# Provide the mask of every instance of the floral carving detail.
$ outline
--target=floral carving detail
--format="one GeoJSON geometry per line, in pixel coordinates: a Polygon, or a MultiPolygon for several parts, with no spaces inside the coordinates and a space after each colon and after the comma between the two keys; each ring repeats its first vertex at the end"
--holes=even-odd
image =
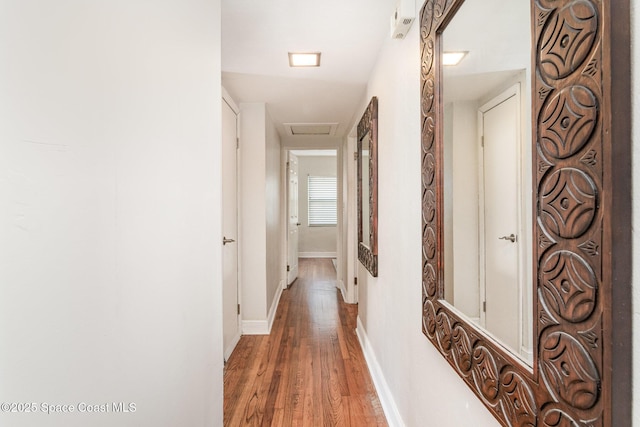
{"type": "Polygon", "coordinates": [[[583,74],[587,75],[591,77],[595,77],[595,76],[598,72],[598,62],[595,58],[589,62],[587,66],[583,72],[583,74]]]}
{"type": "Polygon", "coordinates": [[[597,165],[597,152],[594,150],[590,150],[581,158],[581,162],[588,165],[593,166],[597,165]]]}
{"type": "Polygon", "coordinates": [[[552,89],[548,87],[542,87],[538,90],[538,94],[541,101],[544,101],[547,97],[548,96],[552,89]]]}
{"type": "Polygon", "coordinates": [[[538,170],[540,174],[543,174],[552,167],[552,165],[545,161],[540,160],[538,164],[538,170]]]}
{"type": "Polygon", "coordinates": [[[552,325],[557,325],[558,323],[546,310],[542,309],[539,313],[539,319],[540,324],[544,326],[552,325]]]}
{"type": "Polygon", "coordinates": [[[593,241],[591,240],[590,240],[578,246],[581,249],[587,254],[593,257],[598,256],[599,254],[599,245],[593,241]]]}
{"type": "Polygon", "coordinates": [[[581,331],[577,333],[588,343],[588,344],[591,348],[596,349],[598,346],[598,335],[592,331],[581,331]]]}
{"type": "Polygon", "coordinates": [[[538,243],[540,248],[544,250],[545,249],[549,247],[553,244],[556,243],[551,239],[541,230],[539,234],[538,243]]]}
{"type": "Polygon", "coordinates": [[[546,22],[549,16],[552,11],[550,10],[543,10],[543,11],[538,12],[536,22],[538,26],[543,26],[546,22]]]}

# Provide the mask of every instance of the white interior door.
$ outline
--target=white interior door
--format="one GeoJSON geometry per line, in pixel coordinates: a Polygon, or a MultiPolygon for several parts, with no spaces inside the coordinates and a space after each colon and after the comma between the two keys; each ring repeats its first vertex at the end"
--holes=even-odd
{"type": "Polygon", "coordinates": [[[287,246],[288,250],[287,273],[287,285],[289,285],[297,278],[298,272],[298,231],[299,221],[298,170],[298,157],[289,152],[287,165],[288,217],[288,230],[287,246]]]}
{"type": "Polygon", "coordinates": [[[483,160],[483,183],[484,231],[481,235],[484,245],[485,308],[484,312],[485,326],[494,336],[517,352],[520,352],[520,324],[521,314],[519,272],[519,233],[520,228],[519,213],[520,206],[519,183],[520,166],[519,155],[520,136],[519,119],[520,103],[518,93],[511,90],[504,93],[486,105],[487,109],[481,109],[484,141],[483,160]]]}
{"type": "Polygon", "coordinates": [[[238,292],[238,246],[237,242],[238,232],[238,205],[237,182],[237,150],[238,146],[237,131],[237,111],[223,98],[222,103],[222,186],[223,204],[222,202],[223,217],[222,221],[223,225],[223,332],[224,358],[228,359],[240,338],[238,292]]]}

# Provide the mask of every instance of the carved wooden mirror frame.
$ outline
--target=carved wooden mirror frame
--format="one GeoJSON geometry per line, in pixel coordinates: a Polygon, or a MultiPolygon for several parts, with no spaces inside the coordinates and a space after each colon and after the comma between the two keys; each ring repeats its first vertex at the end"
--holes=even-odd
{"type": "Polygon", "coordinates": [[[357,127],[357,151],[358,155],[357,168],[358,244],[358,258],[360,261],[375,278],[378,274],[378,259],[377,224],[378,186],[377,166],[378,162],[377,156],[378,136],[378,106],[377,97],[372,97],[357,127]],[[363,244],[363,218],[362,205],[363,201],[362,186],[362,141],[368,132],[370,136],[369,173],[369,192],[368,196],[369,204],[369,237],[370,247],[363,244]]]}
{"type": "Polygon", "coordinates": [[[423,291],[423,332],[499,421],[506,426],[631,426],[631,156],[629,0],[532,0],[532,102],[534,209],[533,243],[534,359],[530,368],[440,301],[444,298],[443,262],[442,121],[440,34],[464,0],[426,0],[421,12],[421,71],[423,291]]]}

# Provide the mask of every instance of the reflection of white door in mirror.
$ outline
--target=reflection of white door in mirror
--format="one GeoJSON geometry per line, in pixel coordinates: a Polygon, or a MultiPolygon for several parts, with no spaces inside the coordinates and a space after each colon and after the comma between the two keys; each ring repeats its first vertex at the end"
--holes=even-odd
{"type": "Polygon", "coordinates": [[[370,236],[370,208],[369,210],[370,202],[369,198],[370,192],[370,175],[369,171],[370,161],[370,133],[367,133],[362,140],[361,163],[362,161],[362,208],[362,243],[369,248],[371,247],[370,236]]]}
{"type": "Polygon", "coordinates": [[[443,136],[442,144],[443,240],[442,247],[444,282],[444,299],[459,313],[485,330],[512,353],[531,365],[533,359],[532,350],[532,294],[531,249],[532,219],[531,192],[531,167],[530,89],[531,84],[530,35],[527,29],[530,23],[530,3],[523,0],[506,2],[495,0],[463,2],[440,36],[443,52],[463,51],[468,53],[458,65],[442,67],[443,136]],[[501,9],[510,19],[497,19],[493,11],[501,9]],[[482,31],[468,31],[481,23],[485,23],[482,31]]]}
{"type": "Polygon", "coordinates": [[[521,306],[518,302],[522,293],[522,284],[519,279],[519,248],[522,238],[520,227],[519,214],[521,207],[518,185],[520,174],[519,152],[520,140],[520,103],[518,86],[514,86],[479,108],[478,120],[482,142],[482,156],[480,156],[480,247],[485,249],[480,251],[480,270],[481,274],[480,293],[485,296],[481,316],[483,326],[502,342],[518,353],[521,346],[520,328],[521,320],[521,306]]]}
{"type": "Polygon", "coordinates": [[[287,267],[287,285],[289,285],[297,278],[298,272],[298,237],[299,215],[298,208],[299,204],[298,169],[298,158],[289,151],[287,164],[288,218],[288,229],[287,252],[288,256],[287,267]]]}

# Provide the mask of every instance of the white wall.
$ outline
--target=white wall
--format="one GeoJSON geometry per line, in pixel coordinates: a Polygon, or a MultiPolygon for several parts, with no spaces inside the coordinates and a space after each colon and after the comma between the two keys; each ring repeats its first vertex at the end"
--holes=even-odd
{"type": "Polygon", "coordinates": [[[406,426],[467,426],[472,424],[476,427],[500,425],[469,388],[459,377],[421,331],[421,207],[420,90],[419,25],[415,24],[403,41],[387,39],[382,47],[379,59],[371,77],[366,95],[362,100],[359,118],[372,95],[379,98],[378,192],[378,248],[379,276],[373,279],[359,262],[359,312],[361,323],[392,396],[398,409],[398,416],[406,426]]]}
{"type": "Polygon", "coordinates": [[[240,235],[241,303],[241,314],[244,334],[264,334],[269,332],[268,316],[273,314],[282,288],[281,283],[284,277],[283,238],[284,204],[281,177],[281,145],[279,136],[264,103],[240,103],[240,147],[239,151],[240,165],[240,235]]]}
{"type": "Polygon", "coordinates": [[[308,226],[308,176],[337,176],[337,161],[336,156],[307,156],[299,155],[298,160],[299,184],[299,221],[301,224],[299,227],[299,252],[301,257],[322,254],[326,256],[335,256],[337,251],[337,241],[336,226],[308,226]]]}
{"type": "Polygon", "coordinates": [[[240,192],[239,197],[241,201],[240,227],[241,241],[240,249],[241,289],[241,314],[243,321],[257,321],[266,320],[267,313],[266,296],[266,246],[267,242],[266,223],[266,109],[265,103],[240,103],[240,139],[239,158],[240,192]]]}
{"type": "Polygon", "coordinates": [[[222,424],[221,198],[220,157],[220,2],[216,0],[168,0],[161,2],[6,0],[0,6],[0,149],[0,387],[0,402],[27,402],[74,405],[81,403],[134,402],[138,410],[128,414],[109,413],[25,414],[0,413],[0,426],[206,426],[222,424]]]}
{"type": "Polygon", "coordinates": [[[479,158],[477,116],[478,106],[475,101],[458,101],[447,105],[444,110],[449,109],[445,114],[445,162],[447,166],[445,174],[445,263],[446,267],[445,276],[445,298],[463,313],[471,318],[480,319],[479,246],[479,228],[478,211],[479,189],[479,173],[478,166],[479,158]]]}
{"type": "Polygon", "coordinates": [[[266,257],[267,307],[271,307],[278,291],[282,289],[284,274],[283,268],[285,264],[283,260],[283,233],[285,214],[283,209],[284,197],[282,178],[281,150],[280,137],[267,111],[266,128],[266,164],[265,177],[266,183],[265,187],[266,201],[266,243],[265,247],[266,257]]]}

